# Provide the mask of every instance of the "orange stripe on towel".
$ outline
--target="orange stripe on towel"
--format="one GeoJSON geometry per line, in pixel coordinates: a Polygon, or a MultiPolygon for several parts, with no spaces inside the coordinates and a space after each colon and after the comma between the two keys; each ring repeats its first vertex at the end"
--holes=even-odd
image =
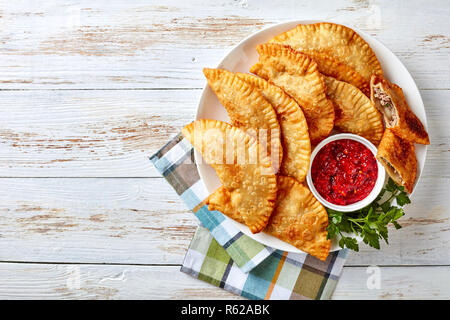
{"type": "Polygon", "coordinates": [[[283,252],[283,254],[278,265],[270,284],[266,295],[264,299],[267,300],[269,299],[273,291],[275,284],[276,283],[285,261],[286,260],[287,252],[283,252]]]}

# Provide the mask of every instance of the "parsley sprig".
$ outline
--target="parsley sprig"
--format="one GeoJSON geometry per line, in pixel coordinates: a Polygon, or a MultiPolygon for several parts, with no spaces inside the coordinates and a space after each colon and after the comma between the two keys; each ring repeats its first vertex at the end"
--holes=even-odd
{"type": "Polygon", "coordinates": [[[327,229],[328,233],[327,238],[330,239],[340,234],[339,246],[343,248],[346,247],[355,251],[359,251],[359,246],[356,239],[346,234],[353,233],[360,236],[365,244],[380,250],[380,238],[388,244],[388,230],[387,226],[392,223],[396,229],[400,229],[401,227],[397,220],[405,214],[402,207],[410,202],[408,195],[404,190],[404,186],[398,186],[390,177],[388,182],[374,201],[369,205],[357,211],[351,212],[341,212],[326,208],[330,219],[327,229]],[[396,198],[397,206],[392,205],[392,200],[396,198]]]}

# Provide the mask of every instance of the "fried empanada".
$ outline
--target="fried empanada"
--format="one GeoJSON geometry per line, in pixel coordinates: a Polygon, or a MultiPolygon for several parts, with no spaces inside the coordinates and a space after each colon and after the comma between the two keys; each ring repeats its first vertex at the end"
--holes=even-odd
{"type": "Polygon", "coordinates": [[[354,86],[350,84],[331,77],[324,77],[327,88],[327,96],[333,101],[335,108],[335,126],[338,130],[359,135],[367,139],[376,145],[380,142],[384,129],[382,116],[370,99],[364,93],[354,86]]]}
{"type": "Polygon", "coordinates": [[[221,186],[207,198],[206,203],[210,212],[215,210],[219,211],[240,223],[245,224],[243,217],[240,213],[240,211],[235,208],[231,199],[231,195],[225,187],[221,186]]]}
{"type": "Polygon", "coordinates": [[[259,62],[252,66],[250,70],[253,73],[271,82],[280,87],[298,103],[303,111],[308,125],[309,134],[313,146],[329,135],[333,128],[334,120],[334,110],[332,102],[326,97],[326,88],[322,77],[317,68],[317,64],[307,56],[290,48],[290,47],[277,44],[264,44],[257,46],[257,50],[260,56],[259,62]]]}
{"type": "Polygon", "coordinates": [[[272,105],[277,114],[281,130],[281,142],[283,150],[283,157],[280,170],[282,175],[290,176],[296,178],[299,182],[303,182],[306,176],[309,164],[311,149],[307,123],[302,111],[297,103],[280,88],[263,79],[250,74],[238,73],[236,75],[244,81],[260,90],[263,95],[272,105]]]}
{"type": "Polygon", "coordinates": [[[271,156],[272,164],[276,172],[278,171],[283,155],[280,138],[281,133],[276,114],[272,106],[256,88],[248,84],[231,72],[226,70],[204,68],[203,72],[207,79],[209,85],[216,95],[218,99],[226,109],[233,125],[240,128],[253,130],[253,132],[258,138],[263,148],[267,150],[267,154],[271,156]]]}
{"type": "Polygon", "coordinates": [[[309,189],[291,177],[278,176],[278,195],[274,211],[264,232],[276,237],[284,241],[293,245],[297,248],[310,254],[324,261],[330,252],[331,241],[327,239],[328,214],[325,209],[312,194],[309,189]]]}
{"type": "Polygon", "coordinates": [[[376,157],[385,168],[390,177],[399,185],[403,185],[408,192],[411,193],[415,182],[417,169],[417,162],[414,144],[403,139],[394,134],[394,132],[390,129],[386,129],[381,140],[376,157]]]}
{"type": "Polygon", "coordinates": [[[366,95],[370,94],[369,86],[370,82],[370,78],[372,74],[382,75],[383,73],[381,66],[375,54],[367,43],[356,32],[349,28],[342,25],[331,23],[315,23],[305,25],[301,24],[294,28],[273,38],[269,42],[287,45],[308,55],[317,62],[319,71],[324,74],[352,84],[362,90],[366,95]]]}
{"type": "MultiPolygon", "coordinates": [[[[267,226],[263,231],[284,241],[307,253],[324,261],[328,255],[331,245],[331,241],[327,239],[328,214],[322,205],[316,200],[308,188],[299,183],[296,179],[290,177],[278,176],[278,194],[274,210],[267,226]]],[[[240,223],[244,223],[244,219],[234,206],[230,200],[230,194],[226,189],[222,187],[208,197],[209,210],[218,210],[240,223]]]]}
{"type": "Polygon", "coordinates": [[[390,128],[395,134],[401,138],[410,142],[422,144],[430,144],[429,136],[422,123],[411,110],[408,105],[402,89],[395,84],[391,83],[382,77],[374,75],[371,80],[371,100],[383,115],[384,121],[386,128],[390,128]]]}
{"type": "Polygon", "coordinates": [[[273,211],[277,193],[277,184],[276,177],[269,158],[260,156],[260,146],[254,138],[240,129],[222,121],[201,119],[189,124],[182,129],[182,133],[202,156],[205,161],[214,168],[224,187],[230,194],[229,200],[242,216],[245,223],[253,233],[260,232],[267,224],[269,218],[273,211]]]}

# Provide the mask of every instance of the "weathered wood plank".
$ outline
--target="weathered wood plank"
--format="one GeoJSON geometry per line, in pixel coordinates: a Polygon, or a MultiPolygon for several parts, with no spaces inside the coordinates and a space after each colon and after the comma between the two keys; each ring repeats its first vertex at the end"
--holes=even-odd
{"type": "MultiPolygon", "coordinates": [[[[28,264],[0,263],[0,299],[243,299],[228,292],[179,272],[179,266],[79,265],[28,264]]],[[[448,299],[450,292],[448,287],[450,271],[450,266],[430,267],[380,267],[380,289],[371,289],[367,288],[367,280],[370,275],[365,267],[345,267],[332,299],[448,299]]]]}
{"type": "Polygon", "coordinates": [[[69,1],[50,3],[41,1],[11,2],[1,7],[0,28],[0,89],[72,88],[199,88],[205,85],[201,69],[206,66],[215,67],[230,48],[249,35],[269,25],[283,21],[305,19],[322,19],[349,24],[368,32],[383,42],[397,54],[411,72],[421,88],[450,88],[448,56],[449,52],[450,9],[445,1],[434,1],[425,6],[421,0],[375,3],[364,1],[319,1],[299,3],[293,0],[278,5],[269,0],[259,1],[207,1],[201,0],[185,2],[176,0],[144,2],[137,0],[114,2],[104,0],[92,2],[69,1]]]}
{"type": "MultiPolygon", "coordinates": [[[[37,90],[25,91],[0,91],[0,177],[155,177],[160,176],[148,160],[148,156],[154,153],[172,137],[178,133],[181,127],[194,119],[201,90],[70,90],[66,91],[56,90],[43,91],[37,90]]],[[[424,175],[450,177],[449,165],[450,159],[450,127],[447,122],[450,117],[450,108],[444,108],[450,100],[450,90],[426,90],[422,92],[426,109],[432,144],[429,148],[424,175]]]]}
{"type": "Polygon", "coordinates": [[[62,265],[40,264],[10,264],[0,263],[0,299],[201,299],[214,297],[220,299],[238,298],[232,294],[179,272],[180,266],[135,266],[87,265],[62,265]]]}
{"type": "Polygon", "coordinates": [[[119,91],[115,90],[45,91],[4,91],[0,92],[0,176],[104,176],[131,177],[160,176],[147,158],[181,130],[182,126],[193,120],[200,94],[200,90],[167,90],[149,91],[131,90],[119,91]]]}
{"type": "MultiPolygon", "coordinates": [[[[195,217],[162,178],[93,178],[89,179],[59,178],[2,178],[0,185],[0,261],[17,261],[89,263],[170,264],[181,264],[198,222],[195,217]]],[[[390,232],[390,246],[384,245],[380,252],[362,245],[360,253],[352,253],[346,265],[409,265],[413,264],[428,265],[438,264],[443,265],[450,264],[450,222],[448,190],[449,178],[425,178],[419,185],[412,204],[406,207],[406,216],[401,219],[402,229],[390,232]]]]}
{"type": "Polygon", "coordinates": [[[174,191],[161,179],[127,179],[0,179],[0,215],[0,261],[12,261],[129,263],[148,264],[180,263],[198,222],[194,215],[190,213],[174,191]]]}
{"type": "Polygon", "coordinates": [[[380,277],[380,288],[368,289],[368,278],[375,273],[364,267],[344,267],[343,273],[341,278],[337,285],[336,290],[332,298],[337,299],[353,300],[358,299],[412,299],[448,299],[450,296],[450,289],[448,285],[450,282],[450,266],[434,266],[426,267],[420,266],[416,267],[380,267],[379,271],[380,277]]]}

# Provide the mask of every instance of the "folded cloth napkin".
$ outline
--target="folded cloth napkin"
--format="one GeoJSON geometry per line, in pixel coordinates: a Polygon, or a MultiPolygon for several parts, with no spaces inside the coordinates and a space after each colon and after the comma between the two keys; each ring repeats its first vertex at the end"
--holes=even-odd
{"type": "Polygon", "coordinates": [[[290,253],[276,250],[257,266],[247,273],[238,268],[226,251],[215,240],[207,229],[200,226],[196,231],[184,260],[181,271],[238,295],[251,299],[317,299],[324,300],[330,298],[335,288],[347,255],[348,250],[342,250],[330,253],[327,259],[323,261],[304,253],[290,253]]]}
{"type": "Polygon", "coordinates": [[[227,290],[251,299],[296,299],[300,298],[319,299],[327,299],[331,296],[340,274],[347,254],[347,250],[342,250],[330,254],[325,263],[305,253],[288,253],[263,245],[242,233],[220,211],[209,211],[203,200],[209,195],[207,190],[199,176],[194,159],[194,150],[190,142],[178,134],[150,158],[156,168],[198,218],[203,226],[198,228],[189,248],[181,270],[193,276],[221,287],[227,290]]]}

